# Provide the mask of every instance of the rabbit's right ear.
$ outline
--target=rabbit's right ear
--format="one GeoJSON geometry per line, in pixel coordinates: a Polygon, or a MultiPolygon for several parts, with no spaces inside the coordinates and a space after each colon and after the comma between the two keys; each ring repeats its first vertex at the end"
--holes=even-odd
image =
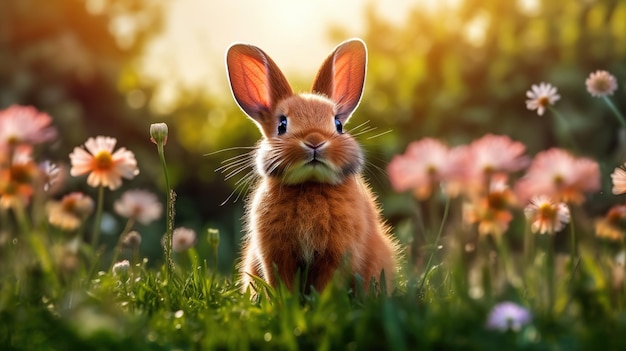
{"type": "Polygon", "coordinates": [[[292,90],[283,74],[271,58],[260,49],[252,45],[240,44],[234,44],[228,49],[226,57],[227,71],[232,93],[238,104],[245,113],[257,122],[262,124],[265,118],[269,118],[276,104],[281,100],[293,94],[292,90]]]}

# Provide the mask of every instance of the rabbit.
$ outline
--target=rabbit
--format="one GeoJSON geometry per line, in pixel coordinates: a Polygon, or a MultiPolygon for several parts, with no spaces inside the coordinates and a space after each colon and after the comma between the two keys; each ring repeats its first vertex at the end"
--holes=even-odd
{"type": "Polygon", "coordinates": [[[245,292],[257,276],[275,288],[280,280],[293,292],[297,271],[301,274],[301,289],[323,291],[338,270],[351,277],[352,287],[356,284],[356,276],[360,276],[366,289],[373,280],[378,288],[382,282],[390,292],[396,267],[398,249],[387,225],[383,222],[375,197],[361,174],[364,162],[363,152],[356,140],[343,129],[359,103],[362,95],[366,72],[367,50],[364,42],[359,39],[352,39],[337,46],[320,67],[310,93],[294,94],[284,75],[270,57],[258,47],[245,44],[234,44],[227,50],[226,59],[227,73],[232,94],[238,105],[259,127],[262,137],[255,149],[255,170],[259,176],[247,201],[244,222],[245,232],[239,266],[241,287],[245,292]]]}

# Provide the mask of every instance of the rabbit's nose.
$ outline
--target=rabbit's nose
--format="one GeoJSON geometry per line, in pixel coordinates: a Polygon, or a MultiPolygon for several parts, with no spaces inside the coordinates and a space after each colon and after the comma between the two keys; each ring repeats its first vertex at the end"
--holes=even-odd
{"type": "Polygon", "coordinates": [[[304,141],[304,144],[311,149],[315,150],[323,146],[326,142],[326,141],[322,135],[315,133],[316,134],[312,134],[308,135],[304,141]]]}
{"type": "Polygon", "coordinates": [[[326,141],[321,141],[316,143],[312,143],[307,141],[303,143],[311,149],[315,150],[321,147],[325,144],[326,144],[326,141]]]}

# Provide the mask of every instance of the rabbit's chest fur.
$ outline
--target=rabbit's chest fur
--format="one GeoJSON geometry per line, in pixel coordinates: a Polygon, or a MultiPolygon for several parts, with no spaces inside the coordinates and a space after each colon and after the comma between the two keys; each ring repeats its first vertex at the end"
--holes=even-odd
{"type": "Polygon", "coordinates": [[[258,243],[261,254],[281,252],[287,255],[297,256],[298,261],[304,264],[311,264],[318,257],[328,257],[339,258],[349,253],[354,263],[361,261],[359,254],[368,234],[363,216],[375,216],[370,208],[368,199],[359,178],[355,176],[348,179],[342,184],[336,185],[309,183],[292,186],[287,186],[271,179],[265,179],[254,195],[251,210],[251,234],[258,243]]]}

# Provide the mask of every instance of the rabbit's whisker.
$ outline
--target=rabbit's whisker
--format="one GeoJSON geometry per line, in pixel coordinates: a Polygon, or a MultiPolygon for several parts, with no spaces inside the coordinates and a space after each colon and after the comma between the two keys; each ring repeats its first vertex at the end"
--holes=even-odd
{"type": "Polygon", "coordinates": [[[228,151],[239,150],[252,150],[256,148],[252,146],[247,147],[245,146],[239,146],[237,147],[233,147],[222,149],[212,152],[203,154],[203,156],[211,156],[220,153],[228,151]]]}

